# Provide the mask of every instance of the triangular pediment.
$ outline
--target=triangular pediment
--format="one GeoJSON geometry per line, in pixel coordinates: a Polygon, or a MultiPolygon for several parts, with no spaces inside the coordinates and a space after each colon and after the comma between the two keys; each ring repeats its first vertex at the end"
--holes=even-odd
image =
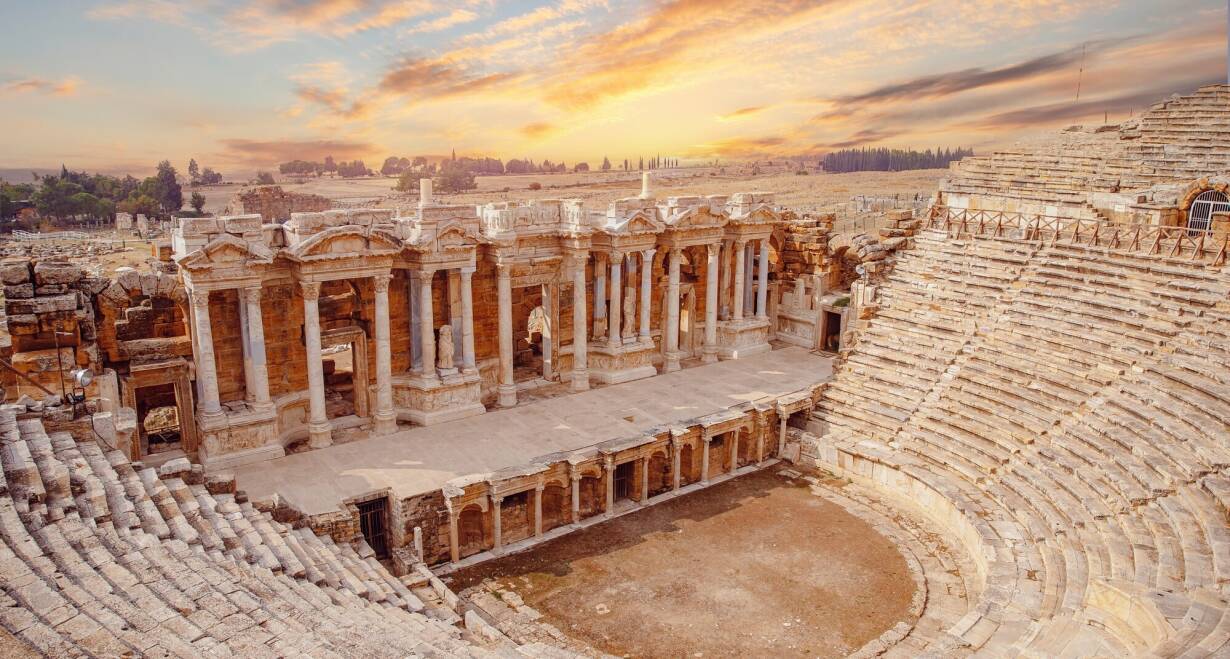
{"type": "Polygon", "coordinates": [[[222,234],[202,247],[190,253],[178,261],[179,265],[190,270],[232,265],[239,263],[269,263],[272,259],[272,254],[268,249],[260,245],[252,245],[232,235],[222,234]]]}
{"type": "Polygon", "coordinates": [[[727,220],[726,216],[712,213],[708,206],[697,206],[685,210],[673,216],[670,221],[670,225],[676,229],[682,229],[719,226],[724,225],[727,220]]]}
{"type": "Polygon", "coordinates": [[[332,228],[313,235],[290,250],[292,256],[299,259],[320,259],[339,258],[360,255],[368,255],[391,254],[400,251],[401,246],[397,238],[382,230],[371,230],[360,227],[349,226],[332,228]]]}

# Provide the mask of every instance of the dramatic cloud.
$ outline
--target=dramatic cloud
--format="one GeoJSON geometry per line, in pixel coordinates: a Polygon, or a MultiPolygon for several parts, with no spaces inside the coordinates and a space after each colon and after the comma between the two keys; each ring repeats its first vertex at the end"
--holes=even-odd
{"type": "Polygon", "coordinates": [[[379,84],[379,91],[401,95],[412,101],[424,99],[448,97],[485,90],[516,79],[519,74],[511,72],[480,73],[451,61],[438,59],[407,58],[386,73],[379,84]]]}
{"type": "Polygon", "coordinates": [[[257,167],[269,167],[279,163],[297,159],[312,160],[322,160],[326,156],[332,156],[337,160],[365,158],[377,151],[376,147],[370,143],[329,140],[279,140],[263,141],[233,138],[221,141],[225,157],[233,163],[257,167]]]}
{"type": "Polygon", "coordinates": [[[71,76],[59,81],[55,81],[39,78],[27,78],[17,79],[0,83],[0,95],[38,94],[52,96],[72,96],[76,94],[81,85],[81,79],[71,76]]]}

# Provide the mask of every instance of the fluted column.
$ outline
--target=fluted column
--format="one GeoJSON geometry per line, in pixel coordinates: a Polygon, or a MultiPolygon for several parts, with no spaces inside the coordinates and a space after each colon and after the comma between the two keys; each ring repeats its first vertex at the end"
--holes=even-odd
{"type": "Polygon", "coordinates": [[[719,312],[721,320],[729,320],[731,316],[731,310],[730,297],[728,292],[731,285],[731,260],[733,243],[729,241],[725,241],[721,244],[720,265],[720,304],[719,312]]]}
{"type": "Polygon", "coordinates": [[[594,285],[594,302],[595,306],[593,335],[596,339],[605,335],[606,329],[607,308],[606,297],[606,278],[607,258],[605,254],[595,254],[594,263],[595,280],[594,285]]]}
{"type": "Polygon", "coordinates": [[[322,359],[318,301],[320,290],[320,282],[303,282],[301,288],[304,305],[304,330],[309,391],[309,443],[311,447],[318,448],[331,445],[331,426],[327,417],[325,402],[325,388],[322,359]]]}
{"type": "Polygon", "coordinates": [[[391,275],[384,274],[373,277],[375,297],[375,333],[376,377],[377,390],[376,395],[376,408],[373,418],[375,433],[380,434],[396,431],[396,416],[393,406],[391,371],[391,344],[389,322],[389,286],[392,279],[391,275]]]}
{"type": "Polygon", "coordinates": [[[583,391],[588,390],[590,385],[587,367],[587,344],[588,324],[586,302],[586,289],[585,280],[587,256],[579,254],[574,257],[573,272],[573,365],[571,377],[571,387],[573,391],[583,391]]]}
{"type": "Polygon", "coordinates": [[[209,290],[191,290],[191,302],[193,310],[194,329],[197,339],[196,372],[201,392],[201,410],[203,415],[217,415],[222,413],[216,367],[216,361],[209,310],[209,290]]]}
{"type": "Polygon", "coordinates": [[[743,318],[745,295],[745,258],[747,250],[745,241],[736,241],[734,245],[734,253],[735,263],[732,319],[737,321],[743,318]]]}
{"type": "Polygon", "coordinates": [[[501,407],[512,407],[516,405],[517,397],[514,379],[513,360],[511,270],[511,266],[501,263],[497,266],[498,282],[498,326],[499,366],[498,403],[501,407]]]}
{"type": "Polygon", "coordinates": [[[608,344],[613,350],[621,345],[621,311],[623,294],[622,283],[623,255],[618,252],[610,252],[610,305],[608,319],[608,344]]]}
{"type": "Polygon", "coordinates": [[[473,317],[472,275],[475,271],[475,267],[462,267],[460,271],[460,278],[462,317],[463,371],[469,373],[477,372],[474,342],[475,342],[473,317]]]}
{"type": "Polygon", "coordinates": [[[708,244],[707,250],[704,345],[703,350],[703,362],[712,363],[717,361],[718,276],[718,260],[720,249],[720,244],[708,244]]]}
{"type": "Polygon", "coordinates": [[[756,318],[767,318],[767,302],[770,247],[768,239],[760,239],[759,259],[758,286],[756,293],[756,318]]]}
{"type": "Polygon", "coordinates": [[[656,249],[649,249],[641,252],[640,284],[639,333],[638,339],[641,343],[648,344],[651,340],[650,319],[652,295],[652,280],[653,260],[656,249]]]}
{"type": "Polygon", "coordinates": [[[680,285],[680,273],[682,254],[680,248],[671,248],[669,254],[667,305],[668,305],[667,324],[666,351],[664,363],[664,372],[672,372],[680,369],[679,359],[680,285]]]}
{"type": "Polygon", "coordinates": [[[244,300],[250,358],[252,395],[255,404],[260,407],[266,407],[271,403],[269,390],[266,348],[263,327],[263,317],[261,305],[261,287],[255,286],[243,290],[241,294],[244,300]]]}
{"type": "Polygon", "coordinates": [[[419,272],[420,333],[421,351],[423,366],[422,375],[425,380],[430,381],[438,379],[436,368],[436,351],[432,286],[434,277],[434,270],[425,269],[419,272]]]}

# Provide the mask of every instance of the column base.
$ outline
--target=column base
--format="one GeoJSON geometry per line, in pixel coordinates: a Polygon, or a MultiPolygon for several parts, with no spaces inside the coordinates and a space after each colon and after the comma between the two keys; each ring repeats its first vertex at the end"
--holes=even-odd
{"type": "Polygon", "coordinates": [[[308,427],[309,431],[309,446],[312,448],[324,448],[332,445],[332,441],[331,432],[332,428],[330,423],[326,421],[322,423],[310,423],[308,427]]]}
{"type": "Polygon", "coordinates": [[[376,434],[388,434],[397,431],[397,422],[396,413],[391,410],[384,412],[377,412],[373,418],[373,432],[376,434]]]}
{"type": "Polygon", "coordinates": [[[498,387],[498,397],[497,406],[504,408],[508,408],[515,407],[517,403],[517,393],[515,384],[500,384],[498,387]]]}
{"type": "Polygon", "coordinates": [[[702,363],[709,364],[719,362],[718,353],[718,349],[716,345],[705,345],[702,349],[702,363]]]}
{"type": "Polygon", "coordinates": [[[588,391],[590,388],[590,382],[588,372],[587,370],[573,370],[571,373],[571,391],[578,392],[588,391]]]}
{"type": "Polygon", "coordinates": [[[668,352],[665,356],[663,367],[663,372],[666,373],[675,372],[681,370],[680,360],[681,354],[677,352],[668,352]]]}

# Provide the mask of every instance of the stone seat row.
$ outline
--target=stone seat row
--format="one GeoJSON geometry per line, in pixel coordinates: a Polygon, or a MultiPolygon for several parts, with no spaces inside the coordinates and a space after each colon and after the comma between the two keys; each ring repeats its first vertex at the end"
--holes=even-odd
{"type": "Polygon", "coordinates": [[[461,630],[422,614],[423,603],[364,551],[278,523],[232,492],[211,492],[196,472],[168,463],[161,474],[152,469],[137,469],[117,451],[106,451],[93,441],[76,442],[67,434],[46,435],[38,419],[16,420],[14,408],[0,408],[0,459],[5,477],[0,492],[0,565],[4,571],[0,594],[0,625],[38,651],[53,656],[114,656],[124,654],[194,656],[231,654],[245,656],[489,656],[493,651],[462,637],[461,630]]]}
{"type": "MultiPolygon", "coordinates": [[[[947,633],[986,653],[1061,656],[1157,652],[1172,655],[1210,656],[1230,649],[1230,618],[1226,614],[1230,583],[1230,538],[1227,529],[1230,387],[1224,366],[1230,363],[1222,315],[1209,311],[1210,297],[1165,298],[1155,291],[1224,291],[1227,281],[1218,273],[1085,250],[1041,248],[1038,260],[1048,262],[1022,273],[1020,291],[1001,300],[984,332],[962,344],[961,352],[942,368],[915,362],[935,357],[918,351],[894,350],[886,335],[911,320],[892,291],[906,284],[891,279],[880,291],[889,293],[845,360],[858,368],[840,369],[814,414],[826,435],[812,438],[804,453],[818,456],[820,464],[897,491],[947,519],[984,566],[985,594],[964,621],[947,633]],[[1071,277],[1048,272],[1054,261],[1076,261],[1072,272],[1154,271],[1165,275],[1125,286],[1108,275],[1081,277],[1082,304],[1072,305],[1071,277]],[[897,371],[925,381],[905,387],[900,378],[878,377],[871,370],[891,363],[897,371]],[[832,415],[855,416],[875,433],[823,423],[832,415]],[[899,404],[886,411],[884,400],[921,401],[904,421],[899,404]],[[856,413],[841,406],[862,405],[856,413]]],[[[969,319],[932,314],[932,321],[948,321],[953,336],[960,336],[969,319]]],[[[928,333],[943,333],[943,327],[927,326],[928,333]]],[[[937,286],[961,286],[938,279],[937,286]]]]}

